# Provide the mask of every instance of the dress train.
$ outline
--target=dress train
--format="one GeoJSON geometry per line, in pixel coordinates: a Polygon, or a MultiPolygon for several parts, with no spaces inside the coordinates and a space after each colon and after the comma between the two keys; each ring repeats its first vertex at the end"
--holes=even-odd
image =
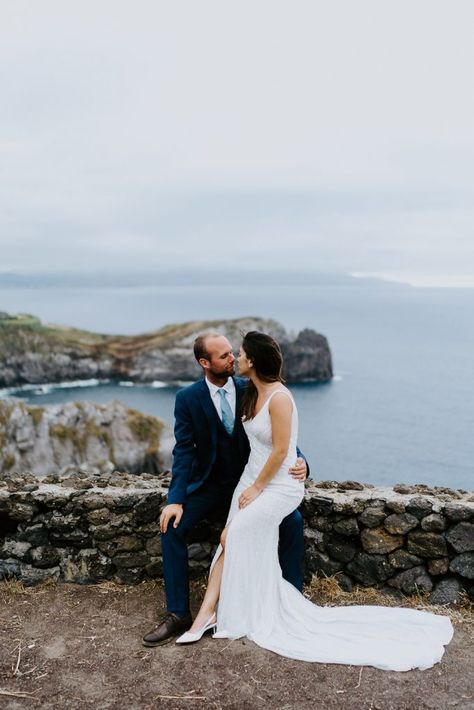
{"type": "MultiPolygon", "coordinates": [[[[304,486],[290,477],[287,469],[296,460],[297,414],[294,402],[290,449],[288,455],[277,474],[256,499],[243,509],[239,509],[238,499],[242,491],[254,482],[271,451],[271,423],[267,401],[257,416],[244,423],[251,446],[250,458],[234,493],[228,518],[228,528],[219,602],[217,612],[217,630],[213,637],[234,639],[245,636],[264,648],[293,659],[314,662],[372,666],[383,670],[404,671],[417,668],[423,670],[440,661],[454,632],[449,617],[412,609],[376,606],[320,607],[311,602],[282,577],[278,556],[278,536],[280,521],[300,505],[304,492],[304,486]]],[[[223,551],[219,544],[210,569],[223,551]]]]}

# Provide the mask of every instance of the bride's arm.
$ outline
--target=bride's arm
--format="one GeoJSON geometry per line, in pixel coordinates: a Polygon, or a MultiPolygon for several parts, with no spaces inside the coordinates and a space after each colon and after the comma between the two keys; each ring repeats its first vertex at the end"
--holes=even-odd
{"type": "Polygon", "coordinates": [[[272,430],[272,451],[255,482],[250,487],[243,491],[239,499],[239,507],[244,507],[257,497],[277,473],[286,457],[289,449],[291,430],[293,404],[290,398],[286,394],[277,392],[272,398],[269,404],[269,412],[271,420],[272,430]]]}

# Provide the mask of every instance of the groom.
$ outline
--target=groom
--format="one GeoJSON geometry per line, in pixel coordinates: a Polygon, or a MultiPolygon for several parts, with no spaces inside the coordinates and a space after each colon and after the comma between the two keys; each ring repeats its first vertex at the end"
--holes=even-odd
{"type": "MultiPolygon", "coordinates": [[[[168,502],[161,513],[160,522],[164,576],[167,605],[167,613],[156,628],[143,637],[144,646],[158,646],[191,627],[192,619],[189,608],[189,590],[187,536],[191,529],[209,513],[218,508],[229,509],[233,493],[249,457],[250,448],[238,411],[247,382],[244,378],[234,378],[234,355],[228,339],[218,334],[208,334],[197,337],[194,344],[194,354],[204,373],[204,379],[177,392],[175,406],[175,435],[176,443],[173,453],[172,477],[168,495],[168,502]]],[[[302,589],[302,563],[304,552],[302,517],[297,510],[281,521],[279,555],[283,576],[298,589],[302,589]]],[[[303,459],[298,459],[288,474],[303,481],[307,475],[307,465],[303,459]]]]}

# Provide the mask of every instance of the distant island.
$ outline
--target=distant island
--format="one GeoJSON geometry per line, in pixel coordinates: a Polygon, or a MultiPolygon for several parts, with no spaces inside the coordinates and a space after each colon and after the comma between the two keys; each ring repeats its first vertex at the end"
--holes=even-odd
{"type": "Polygon", "coordinates": [[[0,387],[14,387],[29,384],[41,384],[85,380],[94,378],[146,383],[157,381],[165,382],[192,381],[200,377],[200,370],[192,355],[192,347],[195,337],[200,333],[213,330],[226,335],[236,349],[244,333],[252,329],[267,332],[277,339],[281,345],[285,362],[285,377],[288,382],[328,382],[333,376],[331,351],[326,337],[311,329],[305,329],[295,336],[290,335],[281,324],[274,320],[250,317],[227,320],[199,321],[168,325],[158,330],[133,336],[106,335],[53,324],[44,324],[39,318],[29,314],[12,315],[0,311],[0,387]]]}

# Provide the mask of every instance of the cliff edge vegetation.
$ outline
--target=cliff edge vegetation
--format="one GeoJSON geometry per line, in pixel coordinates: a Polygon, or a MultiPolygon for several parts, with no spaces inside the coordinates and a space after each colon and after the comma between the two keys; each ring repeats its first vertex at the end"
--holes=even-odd
{"type": "Polygon", "coordinates": [[[123,471],[157,473],[164,468],[169,457],[169,451],[163,453],[162,436],[165,425],[161,420],[127,407],[116,400],[105,405],[88,402],[71,402],[41,407],[29,406],[18,399],[0,400],[0,478],[14,471],[26,470],[40,476],[59,471],[64,473],[82,468],[85,473],[111,473],[116,469],[123,471]]]}
{"type": "Polygon", "coordinates": [[[158,330],[133,336],[100,334],[54,324],[45,324],[32,314],[11,315],[0,311],[0,387],[13,387],[28,384],[40,384],[92,379],[115,379],[139,382],[195,380],[201,372],[192,355],[193,341],[198,334],[208,331],[215,331],[227,336],[235,348],[248,330],[258,330],[269,333],[280,342],[285,360],[285,375],[289,382],[309,381],[326,382],[332,378],[332,356],[326,337],[310,329],[305,329],[295,336],[290,335],[281,324],[274,320],[251,317],[228,320],[198,321],[168,325],[158,330]]]}

